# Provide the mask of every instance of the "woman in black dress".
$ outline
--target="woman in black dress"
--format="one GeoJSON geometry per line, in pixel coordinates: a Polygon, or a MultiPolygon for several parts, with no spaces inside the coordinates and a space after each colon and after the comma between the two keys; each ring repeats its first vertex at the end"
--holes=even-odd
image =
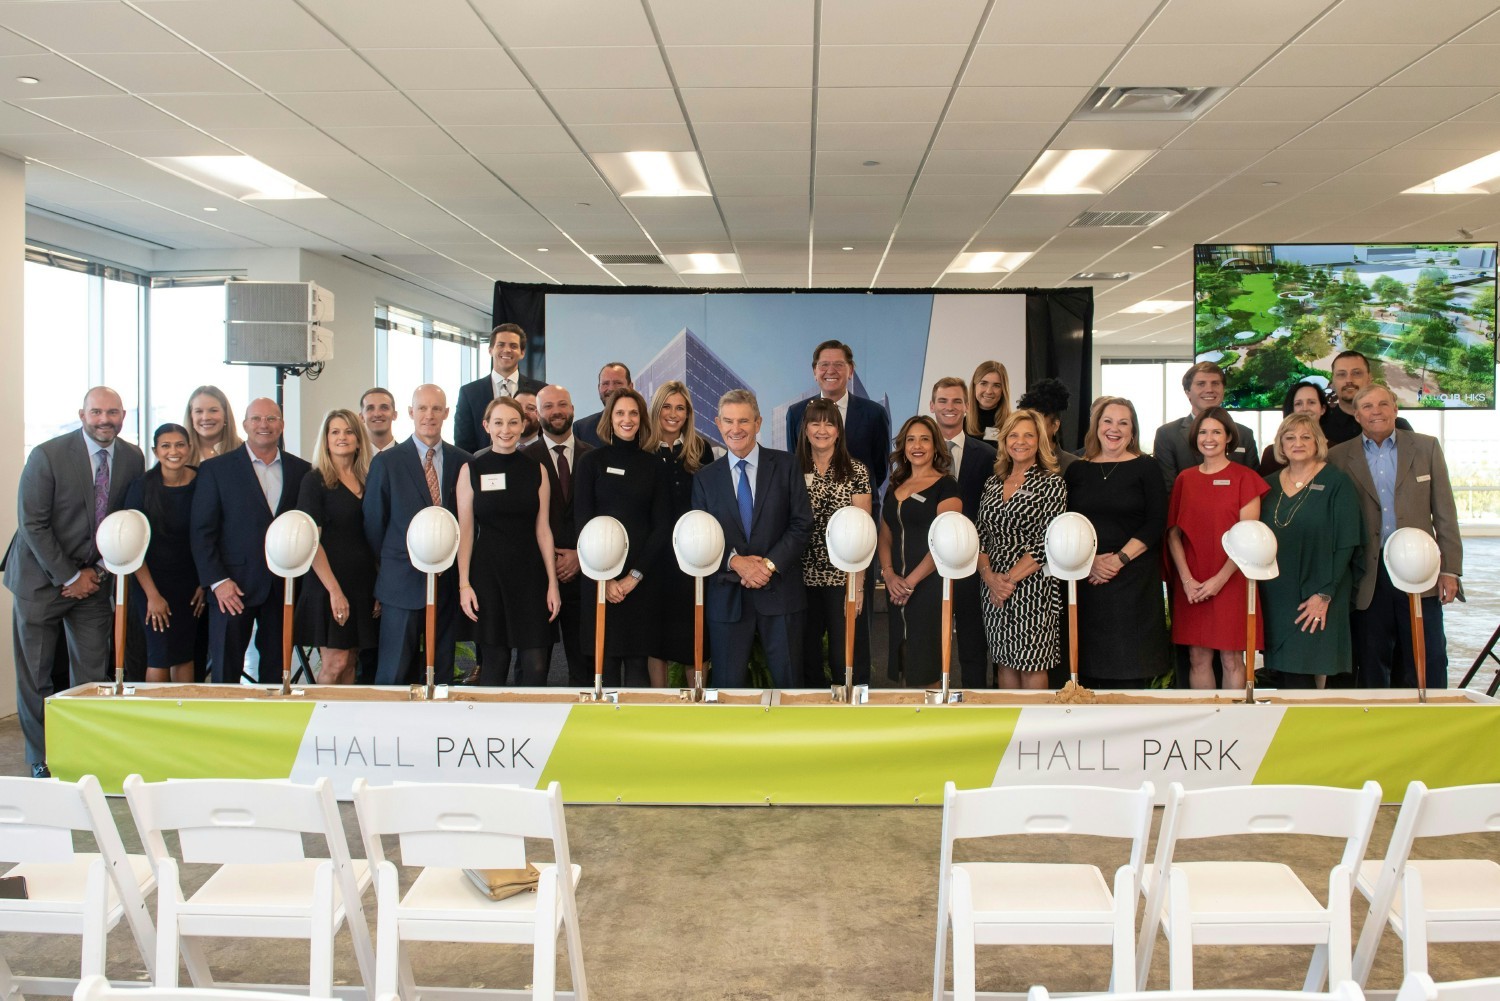
{"type": "Polygon", "coordinates": [[[203,595],[189,547],[190,512],[195,488],[196,467],[187,463],[191,447],[186,427],[168,422],[155,429],[152,452],[158,463],[127,488],[123,507],[144,512],[151,527],[151,539],[144,562],[131,578],[132,611],[143,624],[146,641],[147,682],[193,683],[194,679],[194,648],[198,618],[204,609],[203,595]]]}
{"type": "Polygon", "coordinates": [[[299,645],[319,647],[318,684],[352,684],[360,650],[377,646],[379,605],[373,593],[377,561],[364,533],[362,500],[369,463],[368,446],[362,422],[350,410],[333,410],[325,417],[315,451],[314,469],[300,483],[297,507],[320,525],[320,539],[310,575],[305,576],[297,603],[294,634],[299,645]]]}
{"type": "MultiPolygon", "coordinates": [[[[692,480],[699,469],[714,459],[711,443],[696,431],[694,409],[688,389],[681,381],[669,381],[657,389],[650,404],[650,421],[667,486],[670,526],[692,507],[692,480]]],[[[663,611],[655,643],[647,664],[651,687],[665,687],[669,662],[691,665],[694,659],[694,630],[691,612],[695,602],[694,579],[681,571],[671,545],[662,545],[654,568],[643,581],[652,603],[663,611]]]]}
{"type": "Polygon", "coordinates": [[[1072,463],[1064,474],[1069,509],[1084,514],[1094,526],[1098,546],[1089,577],[1078,589],[1080,683],[1088,687],[1140,688],[1172,668],[1165,618],[1161,547],[1166,525],[1167,494],[1158,462],[1140,452],[1135,406],[1125,398],[1107,397],[1094,403],[1082,461],[1072,463]]]}
{"type": "Polygon", "coordinates": [[[537,687],[546,685],[551,644],[551,623],[561,608],[550,520],[550,486],[539,461],[519,451],[526,421],[522,405],[507,396],[490,401],[483,420],[490,437],[490,453],[473,458],[459,474],[457,496],[460,537],[458,556],[461,609],[476,624],[476,640],[480,649],[479,685],[489,687],[507,685],[514,651],[518,686],[537,687]]]}
{"type": "MultiPolygon", "coordinates": [[[[662,614],[661,599],[640,585],[659,566],[661,547],[668,545],[672,528],[666,468],[657,456],[645,398],[631,389],[619,389],[609,396],[598,430],[603,445],[579,457],[574,479],[574,514],[579,532],[595,516],[608,515],[622,522],[630,546],[622,576],[607,583],[606,642],[603,670],[605,684],[646,687],[651,683],[646,660],[659,646],[662,614]]],[[[582,615],[582,647],[593,650],[595,614],[582,615]]],[[[596,582],[582,577],[585,606],[595,604],[596,582]]]]}
{"type": "Polygon", "coordinates": [[[878,554],[887,591],[891,680],[907,687],[926,687],[941,676],[941,581],[928,547],[928,530],[939,513],[963,510],[957,484],[950,474],[952,459],[948,447],[938,447],[943,438],[934,420],[926,415],[908,418],[895,439],[890,480],[881,509],[878,554]]]}

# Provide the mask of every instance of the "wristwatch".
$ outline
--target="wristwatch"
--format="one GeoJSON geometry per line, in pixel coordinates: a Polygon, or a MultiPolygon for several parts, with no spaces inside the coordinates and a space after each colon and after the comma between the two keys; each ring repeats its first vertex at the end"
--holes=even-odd
{"type": "Polygon", "coordinates": [[[773,574],[777,572],[777,567],[771,559],[767,558],[763,558],[763,561],[767,569],[773,574]]]}
{"type": "Polygon", "coordinates": [[[1115,553],[1116,557],[1120,560],[1122,566],[1128,564],[1133,558],[1122,549],[1115,553]]]}
{"type": "Polygon", "coordinates": [[[629,577],[638,582],[644,578],[642,572],[637,569],[633,569],[628,572],[629,577]]]}

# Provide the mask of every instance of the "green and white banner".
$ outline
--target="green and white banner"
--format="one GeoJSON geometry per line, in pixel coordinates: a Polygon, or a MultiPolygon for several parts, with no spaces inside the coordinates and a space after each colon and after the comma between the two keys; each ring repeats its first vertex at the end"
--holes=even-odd
{"type": "Polygon", "coordinates": [[[300,701],[58,697],[47,703],[48,761],[59,778],[94,773],[111,792],[132,772],[151,780],[201,777],[330,778],[343,798],[354,780],[511,783],[534,787],[558,780],[568,802],[748,804],[933,804],[948,779],[964,788],[1020,784],[1092,784],[1133,787],[1148,779],[1162,789],[1173,780],[1192,787],[1298,782],[1355,788],[1369,778],[1381,783],[1387,801],[1398,801],[1413,778],[1437,787],[1500,780],[1500,706],[1480,704],[1369,706],[1198,705],[1066,706],[625,705],[560,703],[300,701]]]}

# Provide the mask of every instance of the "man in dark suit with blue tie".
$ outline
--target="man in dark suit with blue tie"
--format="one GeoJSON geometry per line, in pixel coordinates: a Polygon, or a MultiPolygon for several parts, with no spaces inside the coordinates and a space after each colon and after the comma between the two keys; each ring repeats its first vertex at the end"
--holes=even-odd
{"type": "Polygon", "coordinates": [[[250,402],[243,421],[246,445],[201,463],[191,511],[191,547],[201,585],[213,594],[209,602],[209,659],[215,683],[239,683],[243,671],[245,654],[254,628],[259,659],[258,682],[280,682],[284,668],[281,646],[283,603],[282,580],[271,573],[265,558],[265,536],[274,518],[296,507],[301,482],[311,464],[279,448],[284,425],[281,410],[273,400],[262,398],[250,402]]]}
{"type": "Polygon", "coordinates": [[[702,468],[693,481],[693,508],[711,513],[723,527],[727,550],[720,570],[705,580],[705,615],[708,620],[715,686],[734,689],[745,686],[753,639],[759,633],[776,688],[792,688],[800,676],[800,618],[807,605],[800,563],[812,529],[812,512],[804,480],[791,453],[763,448],[756,442],[762,421],[755,394],[739,388],[721,396],[716,423],[729,454],[702,468]]]}
{"type": "MultiPolygon", "coordinates": [[[[367,479],[363,503],[364,531],[380,562],[374,594],[381,605],[377,685],[409,684],[415,677],[415,657],[425,620],[426,575],[410,564],[405,535],[412,518],[425,507],[438,504],[456,515],[456,485],[460,471],[472,455],[441,440],[442,428],[450,413],[442,388],[428,384],[416,388],[409,411],[414,430],[411,438],[373,458],[367,479]]],[[[436,648],[433,653],[436,678],[445,683],[453,677],[457,596],[457,571],[452,568],[438,576],[436,591],[436,648]]]]}
{"type": "Polygon", "coordinates": [[[492,372],[461,387],[458,399],[454,432],[456,446],[470,454],[490,444],[490,438],[483,425],[484,413],[490,401],[502,397],[512,397],[521,392],[536,394],[545,383],[519,373],[518,367],[525,354],[526,338],[521,327],[513,323],[503,323],[493,328],[489,350],[492,360],[492,372]]]}
{"type": "MultiPolygon", "coordinates": [[[[957,479],[963,514],[976,523],[985,484],[993,474],[997,456],[996,449],[979,438],[965,433],[968,385],[962,378],[944,376],[933,385],[929,408],[953,458],[953,475],[957,479]]],[[[972,688],[988,686],[990,672],[987,643],[982,617],[983,597],[979,575],[975,574],[953,581],[953,612],[963,683],[972,688]]]]}

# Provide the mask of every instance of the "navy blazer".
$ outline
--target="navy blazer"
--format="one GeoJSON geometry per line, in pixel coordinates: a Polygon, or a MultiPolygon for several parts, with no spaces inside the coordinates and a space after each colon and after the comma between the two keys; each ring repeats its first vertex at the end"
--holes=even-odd
{"type": "MultiPolygon", "coordinates": [[[[893,448],[890,420],[884,408],[874,401],[850,393],[845,427],[845,443],[852,457],[865,464],[869,472],[872,486],[872,495],[877,511],[883,485],[888,477],[890,456],[893,448]]],[[[788,408],[786,419],[786,439],[789,451],[795,453],[804,413],[810,400],[802,400],[788,408]]]]}
{"type": "MultiPolygon", "coordinates": [[[[422,460],[409,437],[394,448],[374,455],[367,478],[363,503],[365,535],[380,562],[375,585],[375,597],[383,604],[410,610],[426,607],[426,574],[412,566],[406,547],[406,533],[412,518],[431,503],[422,460]]],[[[473,457],[467,452],[445,442],[441,445],[443,464],[440,486],[444,508],[457,515],[456,488],[460,471],[473,457]]],[[[456,594],[456,575],[451,569],[438,577],[439,604],[446,595],[456,594]]]]}
{"type": "Polygon", "coordinates": [[[604,416],[602,410],[574,421],[573,430],[576,439],[587,444],[592,448],[600,448],[604,444],[597,431],[597,425],[604,416]]]}
{"type": "Polygon", "coordinates": [[[309,462],[283,450],[280,454],[283,478],[280,500],[274,513],[268,506],[247,447],[243,446],[203,462],[199,468],[191,511],[190,544],[201,585],[206,589],[227,578],[233,580],[242,592],[245,606],[256,606],[268,601],[281,579],[272,574],[265,559],[265,536],[274,518],[296,508],[302,480],[312,470],[309,462]]]}
{"type": "MultiPolygon", "coordinates": [[[[555,464],[555,456],[550,453],[554,443],[543,434],[538,440],[519,450],[541,463],[549,481],[549,520],[555,549],[573,550],[577,548],[577,529],[574,521],[573,496],[563,499],[555,464]]],[[[574,454],[571,470],[576,475],[578,459],[593,449],[589,444],[579,439],[575,432],[574,441],[574,454]]]]}
{"type": "Polygon", "coordinates": [[[813,517],[805,480],[792,453],[760,447],[750,538],[745,538],[730,464],[738,460],[730,453],[701,468],[693,481],[693,508],[711,513],[721,524],[725,537],[725,552],[720,571],[705,579],[705,613],[712,621],[739,622],[745,605],[759,615],[781,615],[803,610],[807,604],[801,568],[802,557],[812,531],[813,517]],[[776,564],[777,571],[765,588],[746,589],[728,565],[731,554],[764,556],[776,564]]]}
{"type": "Polygon", "coordinates": [[[963,514],[972,521],[976,521],[985,485],[994,472],[997,455],[995,447],[977,437],[966,435],[957,479],[963,514]]]}
{"type": "MultiPolygon", "coordinates": [[[[456,446],[464,451],[471,453],[490,444],[490,438],[483,426],[484,410],[494,398],[494,387],[491,373],[486,373],[483,377],[463,385],[459,391],[455,414],[454,433],[456,446]]],[[[534,394],[544,387],[544,383],[517,372],[517,392],[534,394]]]]}

